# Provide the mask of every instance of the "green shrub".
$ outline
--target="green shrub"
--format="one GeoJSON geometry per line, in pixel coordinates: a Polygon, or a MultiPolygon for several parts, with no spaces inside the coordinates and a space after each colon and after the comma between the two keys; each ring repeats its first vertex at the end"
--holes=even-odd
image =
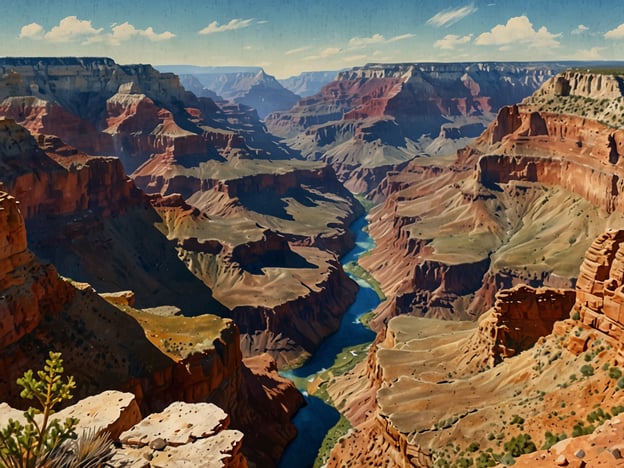
{"type": "Polygon", "coordinates": [[[476,462],[476,464],[477,468],[482,468],[493,467],[497,464],[493,457],[491,453],[483,452],[477,457],[476,462]]]}
{"type": "Polygon", "coordinates": [[[553,445],[559,441],[558,436],[554,434],[549,431],[548,430],[545,434],[545,440],[543,445],[542,446],[542,450],[546,450],[553,446],[553,445]]]}
{"type": "Polygon", "coordinates": [[[537,450],[536,447],[529,434],[519,434],[518,436],[512,437],[509,441],[504,444],[504,448],[506,452],[510,453],[514,458],[519,456],[525,454],[531,453],[537,450]]]}
{"type": "Polygon", "coordinates": [[[63,401],[71,399],[75,384],[74,379],[70,375],[64,384],[61,378],[64,370],[60,353],[50,352],[45,364],[44,369],[37,372],[37,379],[31,370],[26,371],[23,377],[17,379],[17,384],[24,388],[19,395],[23,398],[37,401],[41,409],[31,407],[23,413],[26,424],[10,419],[7,426],[0,430],[0,459],[5,466],[13,468],[32,468],[44,465],[52,452],[60,447],[65,441],[76,438],[75,429],[78,420],[74,418],[67,418],[64,422],[51,418],[55,407],[63,401]]]}
{"type": "Polygon", "coordinates": [[[619,379],[622,375],[622,373],[620,369],[616,367],[611,367],[609,370],[609,377],[616,380],[619,379]]]}
{"type": "Polygon", "coordinates": [[[616,416],[624,412],[624,406],[621,405],[617,405],[611,408],[611,413],[614,415],[612,416],[616,416]]]}
{"type": "Polygon", "coordinates": [[[477,442],[473,442],[468,446],[467,451],[472,452],[474,452],[473,453],[478,451],[480,447],[480,444],[477,442]]]}
{"type": "Polygon", "coordinates": [[[588,377],[593,375],[594,373],[594,367],[589,364],[585,364],[587,365],[583,365],[580,369],[580,373],[581,372],[583,376],[588,377]]]}
{"type": "Polygon", "coordinates": [[[522,417],[516,414],[515,413],[512,417],[511,424],[521,425],[526,421],[522,417]]]}

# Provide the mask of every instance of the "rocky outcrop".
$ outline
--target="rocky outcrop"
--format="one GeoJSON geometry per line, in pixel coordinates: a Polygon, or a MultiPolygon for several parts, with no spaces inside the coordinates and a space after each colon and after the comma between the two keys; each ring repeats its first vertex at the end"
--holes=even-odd
{"type": "Polygon", "coordinates": [[[624,80],[621,75],[607,73],[593,72],[588,67],[587,71],[583,70],[572,70],[561,73],[556,76],[549,79],[535,95],[535,97],[548,96],[577,96],[588,97],[592,99],[608,99],[610,100],[620,98],[624,95],[624,80]]]}
{"type": "Polygon", "coordinates": [[[47,316],[60,312],[72,301],[74,293],[72,288],[59,278],[53,266],[41,264],[27,248],[26,232],[24,221],[19,211],[17,201],[5,192],[0,192],[0,289],[3,293],[0,302],[0,348],[7,347],[33,331],[47,316]]]}
{"type": "Polygon", "coordinates": [[[463,345],[466,357],[465,367],[482,368],[493,367],[502,361],[533,347],[539,339],[552,333],[555,322],[568,318],[576,298],[575,291],[570,289],[534,288],[523,284],[512,289],[499,290],[496,294],[496,302],[494,307],[480,317],[478,332],[463,345]]]}
{"type": "Polygon", "coordinates": [[[121,465],[128,464],[132,466],[160,467],[171,466],[198,466],[247,468],[247,461],[241,452],[243,433],[229,429],[229,419],[227,414],[215,405],[207,403],[188,404],[180,402],[175,402],[168,406],[163,412],[150,415],[119,436],[121,447],[115,451],[115,462],[121,465]]]}
{"type": "Polygon", "coordinates": [[[586,254],[580,270],[579,278],[577,282],[577,301],[574,309],[579,315],[581,321],[587,325],[597,329],[619,341],[624,337],[624,316],[621,312],[624,307],[624,230],[613,230],[605,233],[596,239],[586,254]]]}
{"type": "MultiPolygon", "coordinates": [[[[149,467],[198,466],[246,468],[248,464],[241,451],[243,436],[241,432],[229,429],[230,421],[228,415],[215,405],[206,403],[194,403],[174,402],[161,412],[152,414],[143,419],[133,394],[115,391],[108,391],[83,399],[53,415],[53,418],[63,421],[70,417],[77,419],[76,431],[78,435],[92,431],[97,433],[105,432],[114,444],[111,463],[115,466],[149,467]]],[[[4,427],[10,418],[23,421],[22,413],[3,403],[0,406],[0,426],[4,427]]]]}

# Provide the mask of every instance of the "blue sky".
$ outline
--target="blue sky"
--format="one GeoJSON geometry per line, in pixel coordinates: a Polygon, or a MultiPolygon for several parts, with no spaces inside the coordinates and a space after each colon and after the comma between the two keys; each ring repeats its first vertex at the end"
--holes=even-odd
{"type": "Polygon", "coordinates": [[[311,0],[307,1],[239,0],[112,0],[96,2],[81,0],[23,0],[4,8],[0,17],[0,56],[108,56],[120,63],[185,64],[218,66],[245,65],[263,66],[267,72],[284,78],[308,70],[332,70],[375,62],[522,60],[624,59],[624,7],[620,0],[575,0],[559,1],[537,0],[493,0],[465,2],[448,2],[440,0],[311,0]]]}

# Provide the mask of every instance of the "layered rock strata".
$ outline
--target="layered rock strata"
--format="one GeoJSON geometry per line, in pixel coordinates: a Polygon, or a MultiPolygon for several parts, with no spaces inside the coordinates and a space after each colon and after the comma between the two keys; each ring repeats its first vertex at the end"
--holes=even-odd
{"type": "Polygon", "coordinates": [[[9,115],[36,134],[37,142],[47,153],[47,158],[24,136],[24,150],[36,156],[31,166],[23,167],[23,188],[14,184],[9,187],[23,202],[35,251],[55,263],[64,275],[88,282],[101,291],[134,289],[138,308],[167,304],[179,307],[186,316],[210,312],[227,315],[227,308],[233,309],[250,344],[244,346],[247,354],[271,350],[282,365],[290,363],[299,352],[310,353],[323,337],[335,329],[344,310],[353,299],[355,287],[344,274],[336,258],[353,245],[347,227],[363,210],[325,165],[297,160],[298,156],[266,132],[255,111],[236,103],[217,105],[211,100],[186,93],[173,74],[161,74],[148,66],[120,66],[107,59],[7,59],[0,62],[7,83],[0,112],[9,115]],[[145,198],[123,173],[117,160],[88,157],[80,151],[103,152],[96,138],[113,143],[109,151],[120,157],[126,169],[133,170],[136,183],[151,194],[182,195],[180,210],[171,210],[171,201],[157,197],[145,198]],[[62,182],[71,188],[56,208],[62,182]],[[267,292],[274,288],[285,292],[276,302],[267,292]],[[288,326],[288,315],[301,315],[295,327],[288,326]],[[116,197],[121,210],[106,209],[116,197]],[[28,207],[28,200],[51,207],[28,207]],[[215,300],[210,289],[218,288],[220,297],[215,300]],[[67,125],[57,121],[65,111],[67,125]],[[74,152],[62,140],[76,145],[74,152]],[[73,128],[80,130],[80,135],[71,134],[73,128]]]}
{"type": "MultiPolygon", "coordinates": [[[[192,272],[214,291],[215,298],[230,310],[243,335],[243,352],[248,356],[267,351],[271,352],[281,366],[292,366],[313,351],[323,338],[336,329],[343,313],[354,298],[356,286],[345,274],[337,257],[354,245],[347,227],[363,209],[341,186],[330,168],[305,162],[291,162],[278,169],[271,164],[257,162],[236,174],[227,171],[220,180],[202,177],[203,170],[185,170],[173,165],[166,174],[147,164],[137,172],[136,181],[150,191],[156,191],[165,197],[154,202],[163,219],[162,230],[170,238],[177,242],[179,254],[192,272]],[[182,186],[185,200],[172,193],[182,186]]],[[[213,174],[229,169],[222,166],[214,166],[213,174]]]]}
{"type": "Polygon", "coordinates": [[[153,155],[160,154],[172,158],[191,158],[201,155],[206,159],[219,159],[235,155],[266,154],[277,159],[288,153],[266,134],[253,110],[236,108],[234,113],[220,108],[209,98],[197,98],[182,87],[177,76],[171,73],[160,73],[148,65],[132,65],[122,66],[107,58],[4,58],[0,63],[0,80],[3,84],[0,94],[0,114],[14,119],[34,134],[55,135],[80,150],[93,155],[114,155],[120,157],[127,171],[131,172],[153,155]],[[259,139],[266,143],[258,147],[254,141],[259,139]]]}
{"type": "Polygon", "coordinates": [[[589,72],[565,72],[547,81],[542,88],[519,104],[502,108],[495,120],[470,148],[459,151],[456,159],[425,162],[415,160],[396,173],[391,173],[370,196],[385,204],[372,212],[371,231],[378,247],[362,262],[380,281],[388,300],[379,310],[379,324],[395,314],[406,313],[451,318],[474,317],[494,304],[496,291],[524,283],[534,286],[569,287],[574,286],[583,254],[597,235],[606,229],[623,225],[621,193],[622,171],[620,157],[624,150],[624,141],[616,110],[623,98],[617,84],[621,77],[589,72]],[[465,282],[453,281],[452,271],[461,271],[465,282]],[[467,278],[474,278],[474,284],[466,283],[467,278]]]}
{"type": "Polygon", "coordinates": [[[15,382],[28,368],[39,367],[50,349],[63,353],[65,372],[76,377],[78,398],[109,389],[132,391],[143,414],[161,410],[174,401],[217,403],[231,414],[233,427],[254,433],[256,427],[263,427],[262,438],[251,436],[249,445],[244,450],[251,460],[263,466],[276,465],[283,448],[296,432],[289,421],[303,401],[293,384],[278,376],[275,362],[266,357],[250,363],[249,369],[243,364],[238,330],[232,320],[206,314],[195,317],[159,315],[130,307],[133,297],[126,294],[127,300],[104,300],[88,284],[72,283],[59,277],[52,265],[41,264],[27,248],[24,222],[15,199],[3,193],[0,199],[3,232],[1,290],[2,299],[0,328],[0,397],[13,405],[24,405],[15,382]]]}
{"type": "Polygon", "coordinates": [[[423,466],[458,461],[457,451],[472,444],[479,447],[467,458],[489,458],[484,451],[490,447],[500,460],[503,442],[522,433],[530,436],[538,448],[547,443],[553,447],[517,459],[521,466],[547,466],[565,458],[568,464],[581,460],[618,460],[613,450],[619,448],[613,435],[620,430],[619,409],[623,400],[617,387],[624,361],[621,342],[623,326],[618,312],[624,302],[624,296],[618,292],[622,287],[624,270],[622,259],[624,231],[610,230],[599,236],[585,254],[575,291],[522,286],[498,292],[495,306],[481,317],[480,322],[448,322],[410,317],[393,318],[371,349],[368,362],[330,385],[330,396],[350,409],[345,413],[356,427],[332,450],[329,466],[383,459],[400,466],[423,466]],[[355,386],[353,380],[367,376],[368,384],[355,386]],[[592,436],[568,439],[571,434],[588,434],[592,436]],[[372,388],[375,396],[363,398],[372,388]]]}
{"type": "Polygon", "coordinates": [[[212,298],[210,290],[190,273],[179,259],[174,247],[153,225],[160,219],[147,198],[125,174],[119,159],[110,157],[90,157],[52,136],[39,136],[35,139],[25,129],[9,119],[0,119],[0,181],[20,201],[20,209],[28,226],[29,242],[39,256],[53,262],[65,276],[89,282],[100,291],[113,291],[131,288],[136,292],[136,303],[140,308],[165,304],[175,305],[189,314],[210,311],[218,313],[225,309],[212,298]],[[206,305],[204,310],[197,310],[197,298],[206,305]]]}
{"type": "Polygon", "coordinates": [[[324,160],[334,167],[341,181],[352,191],[365,193],[375,188],[385,173],[399,168],[407,161],[423,155],[444,155],[451,154],[483,131],[500,106],[513,103],[529,95],[557,71],[563,69],[561,64],[545,64],[458,63],[454,64],[399,64],[393,65],[371,64],[339,73],[335,81],[327,85],[316,95],[302,99],[289,112],[277,112],[266,119],[270,131],[284,138],[307,158],[324,160]]]}

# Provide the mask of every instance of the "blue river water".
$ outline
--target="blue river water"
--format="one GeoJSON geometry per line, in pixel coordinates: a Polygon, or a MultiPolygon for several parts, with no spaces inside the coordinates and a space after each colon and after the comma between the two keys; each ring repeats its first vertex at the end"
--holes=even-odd
{"type": "MultiPolygon", "coordinates": [[[[372,310],[380,303],[379,298],[368,282],[354,276],[349,275],[360,285],[354,302],[348,309],[337,332],[325,339],[312,357],[302,367],[281,373],[287,378],[302,378],[305,383],[313,380],[316,374],[332,366],[338,354],[346,347],[372,342],[375,337],[374,333],[360,322],[360,317],[372,310]]],[[[306,388],[298,388],[305,396],[307,405],[299,410],[293,420],[299,435],[286,449],[278,467],[283,468],[306,468],[312,466],[326,433],[338,422],[340,415],[335,408],[316,397],[307,395],[306,388]]],[[[374,243],[366,231],[367,221],[362,216],[349,227],[355,234],[355,246],[342,260],[343,266],[354,261],[374,247],[374,243]]]]}

